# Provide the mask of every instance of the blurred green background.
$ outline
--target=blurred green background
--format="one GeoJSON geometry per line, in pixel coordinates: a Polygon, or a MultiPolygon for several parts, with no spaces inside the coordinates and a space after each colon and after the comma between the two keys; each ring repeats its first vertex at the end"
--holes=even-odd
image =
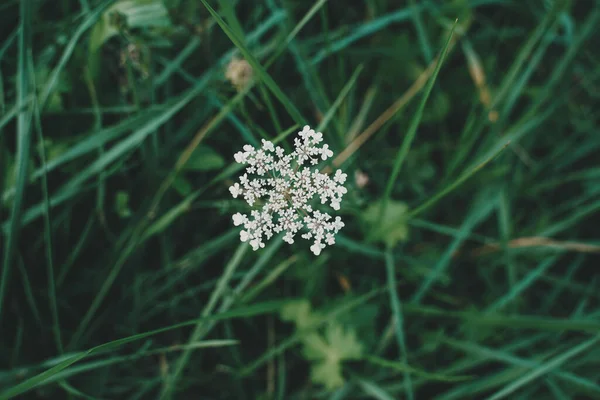
{"type": "Polygon", "coordinates": [[[600,127],[600,7],[595,0],[363,0],[352,2],[336,0],[3,0],[0,4],[0,263],[0,398],[103,399],[600,399],[600,127]],[[245,144],[258,145],[263,138],[288,144],[305,123],[321,131],[335,154],[328,166],[345,170],[348,190],[339,213],[346,224],[333,245],[316,258],[304,239],[289,245],[277,237],[256,253],[240,240],[230,216],[249,207],[227,191],[241,170],[232,157],[245,144]]]}

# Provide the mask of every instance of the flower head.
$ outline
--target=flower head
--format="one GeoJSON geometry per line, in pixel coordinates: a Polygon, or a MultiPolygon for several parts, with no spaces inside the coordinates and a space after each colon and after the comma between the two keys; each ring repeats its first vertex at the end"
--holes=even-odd
{"type": "Polygon", "coordinates": [[[233,86],[239,91],[243,90],[250,82],[253,77],[253,70],[250,64],[246,60],[235,58],[233,58],[227,66],[225,73],[225,78],[230,81],[233,86]]]}
{"type": "Polygon", "coordinates": [[[240,235],[240,241],[249,242],[254,251],[265,246],[264,240],[270,239],[274,233],[285,232],[284,241],[292,244],[297,233],[303,230],[302,238],[312,240],[311,251],[318,256],[324,248],[335,243],[334,237],[344,225],[339,216],[334,218],[328,213],[313,209],[313,203],[329,204],[332,209],[339,210],[342,197],[348,190],[343,186],[347,176],[341,170],[337,170],[333,178],[310,167],[333,156],[333,152],[327,144],[319,145],[323,140],[323,134],[305,126],[294,140],[294,151],[286,155],[283,148],[263,139],[261,148],[257,149],[250,145],[243,146],[243,150],[234,155],[235,162],[247,165],[245,173],[229,189],[234,198],[241,196],[251,207],[259,203],[261,208],[250,211],[250,218],[246,215],[239,213],[233,215],[234,226],[244,225],[240,235]]]}

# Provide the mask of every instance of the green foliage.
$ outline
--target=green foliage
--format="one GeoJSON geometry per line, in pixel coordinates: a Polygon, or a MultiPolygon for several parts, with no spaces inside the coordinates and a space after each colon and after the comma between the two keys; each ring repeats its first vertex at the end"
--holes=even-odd
{"type": "Polygon", "coordinates": [[[362,218],[364,222],[365,230],[368,234],[369,240],[383,242],[389,247],[393,247],[399,242],[407,241],[409,235],[408,214],[408,207],[406,203],[400,201],[392,200],[388,201],[383,212],[381,219],[380,218],[384,204],[383,200],[378,200],[370,203],[366,210],[362,213],[362,218]]]}
{"type": "Polygon", "coordinates": [[[358,8],[341,1],[239,0],[8,0],[0,3],[0,198],[0,398],[162,399],[194,398],[229,399],[537,399],[600,398],[599,375],[600,288],[598,278],[600,195],[599,39],[600,7],[597,2],[480,0],[420,1],[365,0],[358,8]],[[275,236],[264,249],[254,252],[241,241],[230,215],[249,210],[244,202],[231,197],[228,188],[240,169],[232,157],[245,144],[258,145],[263,138],[290,149],[291,137],[306,123],[320,130],[338,158],[325,167],[347,172],[347,193],[339,213],[346,226],[317,259],[302,240],[289,245],[275,236]],[[253,80],[234,88],[224,75],[232,59],[252,69],[253,80]]]}
{"type": "Polygon", "coordinates": [[[142,28],[148,29],[155,28],[164,28],[172,26],[167,11],[162,0],[119,0],[104,12],[97,23],[91,28],[89,43],[89,50],[90,54],[94,54],[111,38],[131,29],[142,28]]]}
{"type": "Polygon", "coordinates": [[[88,45],[88,67],[92,75],[96,77],[101,67],[101,61],[100,52],[103,45],[113,37],[121,35],[126,37],[132,41],[132,31],[141,29],[150,34],[150,38],[160,38],[162,33],[168,28],[172,26],[168,12],[162,0],[118,0],[102,14],[91,30],[88,45]]]}
{"type": "Polygon", "coordinates": [[[115,209],[118,215],[122,218],[126,218],[131,216],[133,214],[129,208],[129,193],[122,191],[117,191],[115,198],[115,209]]]}
{"type": "MultiPolygon", "coordinates": [[[[301,341],[303,345],[303,356],[312,363],[310,378],[316,384],[323,384],[327,390],[331,390],[341,386],[345,383],[342,373],[342,362],[346,360],[356,360],[362,358],[363,347],[356,337],[355,332],[351,329],[345,329],[338,321],[328,321],[323,334],[315,333],[302,334],[301,341]]],[[[323,317],[317,313],[311,311],[309,300],[302,300],[286,305],[281,312],[281,318],[286,321],[294,321],[298,330],[309,328],[319,322],[323,317]]]]}
{"type": "Polygon", "coordinates": [[[226,164],[224,158],[212,148],[207,146],[202,146],[195,149],[191,156],[184,166],[184,169],[192,171],[209,171],[223,168],[226,164]]]}
{"type": "Polygon", "coordinates": [[[327,390],[332,390],[341,386],[345,383],[342,373],[342,362],[346,360],[351,360],[360,359],[362,352],[362,344],[357,340],[353,331],[344,331],[344,328],[335,322],[330,322],[325,329],[324,338],[316,334],[307,335],[303,340],[304,344],[303,354],[306,359],[312,361],[313,365],[311,368],[311,380],[316,384],[323,384],[327,390]]]}

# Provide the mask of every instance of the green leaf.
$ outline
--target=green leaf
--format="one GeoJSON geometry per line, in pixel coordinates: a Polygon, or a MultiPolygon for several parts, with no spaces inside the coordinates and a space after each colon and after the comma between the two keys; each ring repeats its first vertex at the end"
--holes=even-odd
{"type": "Polygon", "coordinates": [[[325,361],[315,364],[311,369],[311,382],[318,384],[323,384],[327,390],[333,390],[344,385],[345,381],[341,373],[341,367],[340,363],[329,360],[323,360],[325,361]]]}
{"type": "Polygon", "coordinates": [[[118,215],[122,218],[126,218],[131,216],[131,211],[128,205],[129,201],[129,193],[122,191],[117,191],[115,198],[115,208],[118,215]]]}
{"type": "Polygon", "coordinates": [[[430,104],[425,107],[423,115],[421,121],[425,123],[429,123],[438,122],[446,119],[448,115],[451,110],[451,101],[447,93],[441,92],[434,95],[430,104]]]}
{"type": "Polygon", "coordinates": [[[311,369],[311,379],[314,383],[323,384],[329,391],[344,384],[344,380],[341,372],[341,362],[344,360],[360,359],[362,355],[362,345],[357,339],[354,330],[344,330],[341,324],[334,321],[327,325],[324,338],[317,334],[308,335],[304,340],[304,349],[303,353],[306,359],[314,361],[314,363],[311,369]]]}
{"type": "Polygon", "coordinates": [[[188,180],[181,176],[177,176],[173,181],[172,186],[181,196],[185,197],[192,193],[193,187],[191,183],[188,180]]]}
{"type": "MultiPolygon", "coordinates": [[[[329,390],[342,386],[345,382],[341,372],[341,362],[345,360],[353,360],[362,358],[363,346],[357,339],[355,330],[345,329],[338,321],[332,320],[326,326],[324,335],[314,332],[304,335],[301,340],[303,344],[303,355],[305,359],[314,362],[311,371],[311,379],[313,383],[322,384],[329,390]]],[[[298,330],[313,327],[324,317],[311,311],[311,306],[308,300],[304,299],[286,304],[281,310],[280,315],[283,320],[295,322],[298,330]]]]}
{"type": "Polygon", "coordinates": [[[288,303],[282,309],[280,313],[281,319],[285,321],[290,321],[295,323],[298,329],[302,329],[318,322],[321,318],[319,314],[311,311],[311,306],[308,300],[305,299],[288,303]]]}
{"type": "Polygon", "coordinates": [[[196,148],[187,162],[183,167],[184,170],[199,171],[206,171],[220,169],[225,166],[225,159],[213,149],[206,146],[202,146],[196,148]]]}
{"type": "Polygon", "coordinates": [[[330,347],[330,350],[328,354],[329,358],[334,357],[341,361],[342,360],[352,360],[361,358],[362,354],[362,345],[357,339],[354,330],[344,329],[340,323],[332,322],[328,324],[325,332],[325,336],[330,347]]]}
{"type": "Polygon", "coordinates": [[[384,204],[383,200],[378,200],[370,205],[365,211],[363,215],[363,220],[366,226],[366,232],[369,232],[368,241],[381,241],[392,248],[397,242],[406,240],[408,238],[409,230],[407,222],[407,218],[408,206],[404,202],[389,200],[385,209],[380,223],[379,221],[381,208],[384,204]]]}

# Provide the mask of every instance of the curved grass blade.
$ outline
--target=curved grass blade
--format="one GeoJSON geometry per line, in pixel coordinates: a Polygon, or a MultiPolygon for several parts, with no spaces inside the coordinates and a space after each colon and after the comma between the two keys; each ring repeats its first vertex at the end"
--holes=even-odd
{"type": "Polygon", "coordinates": [[[293,104],[291,101],[283,92],[258,61],[251,53],[241,40],[210,5],[208,4],[206,0],[201,0],[205,7],[213,17],[222,29],[251,65],[258,76],[262,79],[265,84],[280,101],[295,122],[302,125],[305,125],[305,121],[298,109],[293,104]]]}
{"type": "Polygon", "coordinates": [[[543,364],[517,379],[499,391],[486,399],[489,400],[498,400],[507,397],[520,388],[541,376],[553,370],[566,362],[570,359],[582,353],[598,343],[600,339],[600,335],[597,335],[562,354],[543,364]]]}
{"type": "Polygon", "coordinates": [[[71,365],[91,355],[113,349],[123,345],[165,332],[184,327],[198,324],[200,322],[218,321],[235,318],[244,318],[271,313],[277,311],[290,300],[284,301],[274,301],[259,303],[251,306],[239,308],[231,311],[204,317],[188,321],[162,328],[116,340],[97,346],[71,357],[49,369],[35,376],[28,379],[13,387],[8,389],[0,394],[0,400],[10,399],[11,398],[27,392],[46,383],[56,375],[71,365]]]}
{"type": "MultiPolygon", "coordinates": [[[[394,319],[395,319],[395,332],[399,350],[401,355],[401,360],[403,364],[407,364],[408,353],[407,351],[404,332],[404,320],[399,297],[397,293],[397,288],[395,266],[394,258],[391,250],[389,247],[385,254],[385,260],[390,301],[394,319]]],[[[409,371],[403,371],[405,390],[407,399],[414,399],[414,396],[411,379],[409,371]]]]}
{"type": "MultiPolygon", "coordinates": [[[[21,216],[29,163],[29,157],[31,141],[31,119],[32,113],[31,106],[19,111],[17,119],[17,155],[15,161],[16,165],[15,194],[12,205],[8,231],[4,251],[2,270],[0,278],[0,322],[3,315],[2,310],[9,279],[11,266],[16,251],[18,238],[21,226],[21,216]]],[[[29,60],[28,56],[31,44],[32,28],[32,9],[33,5],[29,2],[20,2],[20,26],[19,37],[17,85],[16,89],[17,97],[17,104],[25,104],[31,90],[29,60]]]]}
{"type": "Polygon", "coordinates": [[[410,123],[408,131],[396,156],[391,174],[388,180],[383,197],[383,202],[379,214],[379,219],[380,224],[385,213],[385,210],[389,201],[393,187],[413,141],[416,135],[417,130],[422,118],[426,103],[431,92],[434,84],[441,69],[442,64],[450,46],[451,40],[458,20],[456,20],[450,32],[442,49],[433,74],[429,80],[421,99],[420,103],[410,123]]]}

